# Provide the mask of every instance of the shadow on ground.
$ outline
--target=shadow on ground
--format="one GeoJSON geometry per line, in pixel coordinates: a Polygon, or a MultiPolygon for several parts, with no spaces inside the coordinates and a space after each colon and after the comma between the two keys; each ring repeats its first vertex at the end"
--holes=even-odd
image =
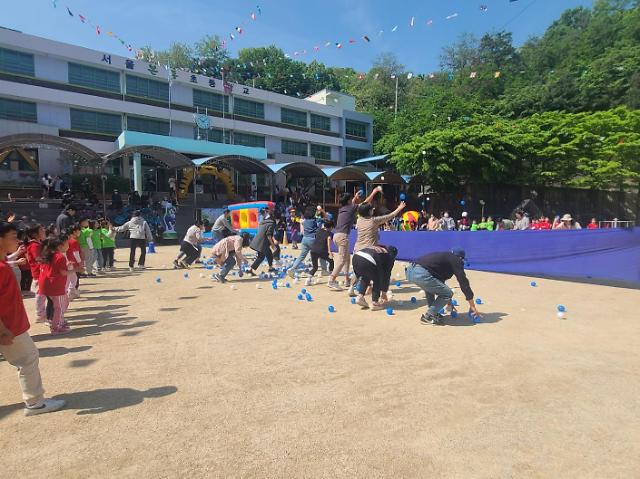
{"type": "Polygon", "coordinates": [[[177,392],[177,387],[173,386],[164,386],[141,391],[129,388],[113,388],[64,394],[55,397],[55,399],[64,399],[67,403],[66,409],[74,410],[78,410],[77,415],[97,414],[118,409],[134,406],[141,403],[146,399],[163,397],[177,392]]]}

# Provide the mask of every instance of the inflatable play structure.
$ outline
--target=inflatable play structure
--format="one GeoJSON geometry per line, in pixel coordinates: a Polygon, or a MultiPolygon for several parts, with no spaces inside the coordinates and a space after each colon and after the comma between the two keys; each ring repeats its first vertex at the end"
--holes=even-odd
{"type": "Polygon", "coordinates": [[[231,212],[231,221],[233,229],[243,232],[248,232],[254,236],[257,232],[259,220],[259,210],[266,208],[273,210],[275,206],[274,202],[264,201],[259,201],[255,202],[238,203],[226,206],[231,212]]]}
{"type": "MultiPolygon", "coordinates": [[[[210,166],[203,166],[198,169],[199,176],[209,175],[213,176],[223,183],[228,200],[235,197],[235,195],[231,179],[229,175],[219,171],[216,167],[210,166]]],[[[182,179],[178,189],[178,195],[180,199],[184,199],[187,195],[189,191],[189,188],[193,180],[194,172],[192,168],[184,168],[182,172],[182,179]]]]}

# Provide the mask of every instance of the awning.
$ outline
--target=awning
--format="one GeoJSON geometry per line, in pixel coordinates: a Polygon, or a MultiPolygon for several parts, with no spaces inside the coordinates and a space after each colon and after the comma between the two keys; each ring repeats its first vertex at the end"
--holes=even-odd
{"type": "Polygon", "coordinates": [[[149,145],[141,145],[139,146],[133,146],[122,148],[104,157],[104,164],[114,159],[138,153],[147,157],[153,161],[167,168],[183,168],[192,166],[191,160],[186,156],[176,151],[159,146],[149,145]]]}
{"type": "Polygon", "coordinates": [[[323,169],[312,163],[302,162],[288,162],[290,163],[269,164],[269,168],[275,173],[282,171],[289,175],[296,178],[311,177],[321,177],[325,179],[326,175],[323,169]]]}
{"type": "Polygon", "coordinates": [[[195,159],[191,163],[197,166],[207,165],[218,166],[229,169],[233,169],[242,174],[273,174],[273,172],[268,165],[261,161],[249,157],[236,155],[223,155],[219,156],[214,156],[195,159]]]}
{"type": "Polygon", "coordinates": [[[402,184],[406,183],[405,179],[397,173],[392,171],[377,171],[375,172],[367,172],[366,175],[369,181],[373,183],[390,184],[402,184]]]}
{"type": "Polygon", "coordinates": [[[357,167],[351,166],[345,166],[341,167],[333,167],[321,168],[327,177],[331,181],[355,181],[364,182],[369,181],[368,177],[363,170],[357,167]]]}

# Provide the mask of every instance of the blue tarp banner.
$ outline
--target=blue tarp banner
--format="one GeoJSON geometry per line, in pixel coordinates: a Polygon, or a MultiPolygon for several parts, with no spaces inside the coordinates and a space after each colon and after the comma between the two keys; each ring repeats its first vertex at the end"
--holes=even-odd
{"type": "MultiPolygon", "coordinates": [[[[535,231],[421,232],[381,232],[380,244],[397,246],[399,260],[410,261],[426,253],[451,250],[456,247],[463,248],[467,253],[468,269],[506,273],[629,282],[640,284],[640,228],[615,229],[535,231]]],[[[355,230],[352,234],[352,246],[355,239],[355,230]]]]}

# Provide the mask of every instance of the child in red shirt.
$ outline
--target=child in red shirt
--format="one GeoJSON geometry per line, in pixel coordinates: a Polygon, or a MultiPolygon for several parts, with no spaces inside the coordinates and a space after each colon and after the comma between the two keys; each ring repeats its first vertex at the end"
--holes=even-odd
{"type": "Polygon", "coordinates": [[[70,327],[64,320],[64,314],[68,305],[68,298],[66,292],[67,278],[70,273],[66,256],[69,245],[68,238],[65,234],[58,237],[49,237],[42,242],[40,259],[41,267],[39,278],[39,292],[47,297],[46,315],[49,322],[52,335],[70,333],[70,327]]]}
{"type": "Polygon", "coordinates": [[[0,222],[0,353],[8,363],[17,368],[25,407],[25,415],[30,416],[55,411],[62,408],[66,403],[62,400],[45,399],[39,367],[39,357],[38,350],[28,332],[30,326],[18,285],[11,268],[6,262],[6,256],[17,249],[17,228],[10,223],[0,222]]]}
{"type": "Polygon", "coordinates": [[[79,297],[78,286],[79,285],[78,274],[82,271],[83,265],[83,260],[80,245],[78,240],[81,230],[78,224],[68,228],[69,242],[69,248],[66,253],[66,257],[68,262],[73,268],[67,278],[67,292],[68,300],[71,301],[79,297]]]}
{"type": "Polygon", "coordinates": [[[33,282],[32,286],[32,290],[36,295],[36,322],[44,322],[46,318],[46,297],[39,293],[39,275],[41,266],[38,260],[40,253],[41,242],[45,239],[45,228],[39,224],[32,224],[27,227],[25,233],[27,241],[27,251],[26,255],[28,263],[30,267],[33,282]]]}

